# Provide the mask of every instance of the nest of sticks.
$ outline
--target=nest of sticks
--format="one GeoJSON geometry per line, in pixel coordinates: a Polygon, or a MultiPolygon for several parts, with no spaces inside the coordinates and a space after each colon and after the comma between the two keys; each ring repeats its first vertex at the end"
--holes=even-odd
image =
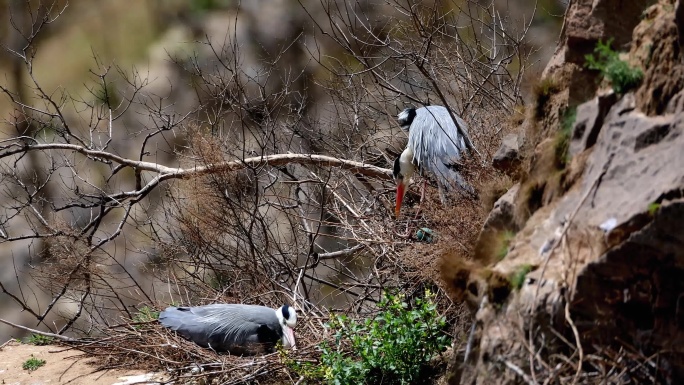
{"type": "Polygon", "coordinates": [[[65,341],[75,349],[82,351],[94,358],[98,369],[103,370],[123,368],[131,369],[138,368],[147,371],[166,372],[169,381],[177,383],[196,383],[244,384],[242,383],[269,384],[296,383],[304,380],[287,368],[287,360],[318,362],[319,353],[316,347],[322,339],[329,338],[322,317],[311,316],[300,320],[297,329],[297,349],[252,356],[235,356],[228,353],[218,353],[210,349],[201,347],[165,328],[155,321],[125,323],[111,327],[107,336],[102,338],[65,341]]]}

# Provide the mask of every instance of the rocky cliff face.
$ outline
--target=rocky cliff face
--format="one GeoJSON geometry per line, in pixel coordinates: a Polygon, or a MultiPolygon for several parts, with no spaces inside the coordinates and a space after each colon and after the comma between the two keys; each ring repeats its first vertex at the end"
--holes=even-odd
{"type": "Polygon", "coordinates": [[[465,299],[471,305],[476,321],[467,346],[456,355],[451,383],[660,383],[673,384],[684,383],[684,86],[684,58],[680,50],[684,33],[684,4],[670,0],[652,1],[576,0],[569,7],[559,48],[544,72],[544,86],[534,110],[521,128],[527,149],[526,168],[518,183],[497,202],[480,236],[474,261],[458,262],[445,255],[443,277],[457,299],[465,299]],[[615,49],[629,53],[620,57],[643,70],[642,85],[623,95],[616,94],[597,72],[584,69],[584,55],[592,52],[598,41],[612,38],[615,49]],[[491,255],[505,234],[514,234],[507,244],[508,252],[502,259],[491,255]]]}

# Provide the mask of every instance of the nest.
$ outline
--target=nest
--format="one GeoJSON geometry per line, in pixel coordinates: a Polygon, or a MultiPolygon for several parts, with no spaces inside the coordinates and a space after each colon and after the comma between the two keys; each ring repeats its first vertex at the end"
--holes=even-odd
{"type": "Polygon", "coordinates": [[[287,367],[287,362],[291,360],[317,362],[319,354],[316,347],[326,332],[318,317],[308,317],[297,329],[298,350],[280,350],[269,354],[240,357],[203,348],[165,328],[156,321],[132,322],[114,326],[109,329],[108,336],[95,339],[85,339],[66,342],[73,348],[82,351],[95,359],[94,363],[99,371],[123,368],[166,373],[169,381],[176,383],[203,383],[242,384],[246,382],[260,384],[278,384],[299,381],[287,367]]]}

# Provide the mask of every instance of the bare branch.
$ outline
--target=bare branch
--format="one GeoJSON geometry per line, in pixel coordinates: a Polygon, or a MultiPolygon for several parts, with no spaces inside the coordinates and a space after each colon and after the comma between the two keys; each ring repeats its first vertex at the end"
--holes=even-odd
{"type": "Polygon", "coordinates": [[[392,176],[391,170],[356,161],[315,154],[280,154],[259,156],[245,159],[189,168],[173,168],[151,162],[131,160],[105,151],[94,150],[78,145],[63,143],[47,143],[49,144],[12,145],[13,149],[0,152],[0,158],[33,151],[58,150],[67,150],[80,153],[96,160],[104,159],[142,171],[149,171],[158,173],[163,175],[163,179],[176,178],[192,178],[216,172],[242,170],[240,169],[268,166],[275,167],[295,163],[306,165],[315,165],[321,167],[336,167],[368,176],[389,180],[392,176]]]}
{"type": "Polygon", "coordinates": [[[64,341],[71,342],[76,342],[81,340],[73,338],[66,336],[42,331],[30,328],[20,325],[11,322],[0,318],[0,322],[13,327],[26,331],[36,334],[54,338],[64,341]]]}

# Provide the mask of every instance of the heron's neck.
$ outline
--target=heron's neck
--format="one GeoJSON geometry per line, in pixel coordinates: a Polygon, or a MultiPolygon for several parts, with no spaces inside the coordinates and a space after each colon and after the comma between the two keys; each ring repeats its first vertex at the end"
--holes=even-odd
{"type": "Polygon", "coordinates": [[[281,341],[284,348],[291,348],[293,344],[293,340],[292,342],[288,337],[288,334],[292,334],[287,332],[290,330],[288,326],[283,325],[282,327],[283,331],[283,334],[281,338],[281,341]]]}
{"type": "Polygon", "coordinates": [[[414,153],[410,147],[407,147],[402,153],[399,160],[401,173],[407,182],[412,176],[415,170],[415,167],[413,163],[414,157],[414,153]]]}

